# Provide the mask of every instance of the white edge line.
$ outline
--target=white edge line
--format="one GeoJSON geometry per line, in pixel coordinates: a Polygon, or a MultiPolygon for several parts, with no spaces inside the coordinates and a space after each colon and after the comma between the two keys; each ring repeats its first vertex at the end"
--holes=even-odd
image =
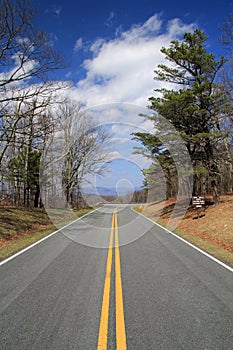
{"type": "Polygon", "coordinates": [[[98,209],[93,210],[73,221],[64,226],[39,240],[35,242],[23,249],[19,251],[13,255],[7,258],[0,262],[0,266],[3,265],[8,262],[20,255],[47,239],[59,232],[63,229],[87,216],[94,212],[98,210],[100,208],[96,208],[98,209]]]}
{"type": "Polygon", "coordinates": [[[174,236],[183,242],[190,246],[196,250],[209,258],[220,265],[232,272],[233,272],[233,268],[224,263],[213,256],[209,254],[193,244],[189,242],[183,238],[166,228],[154,221],[148,217],[139,212],[138,212],[132,208],[131,209],[131,210],[145,218],[154,224],[158,226],[169,233],[170,234],[174,236]]]}

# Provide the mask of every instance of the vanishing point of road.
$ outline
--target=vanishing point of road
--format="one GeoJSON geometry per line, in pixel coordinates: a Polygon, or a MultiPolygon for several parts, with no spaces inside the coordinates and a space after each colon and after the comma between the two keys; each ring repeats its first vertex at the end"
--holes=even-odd
{"type": "Polygon", "coordinates": [[[101,350],[110,349],[155,350],[159,349],[170,350],[182,349],[187,350],[197,349],[208,350],[229,350],[233,348],[233,286],[232,269],[190,245],[134,211],[129,206],[113,205],[106,205],[76,221],[30,248],[0,264],[0,350],[46,350],[70,350],[101,350]]]}

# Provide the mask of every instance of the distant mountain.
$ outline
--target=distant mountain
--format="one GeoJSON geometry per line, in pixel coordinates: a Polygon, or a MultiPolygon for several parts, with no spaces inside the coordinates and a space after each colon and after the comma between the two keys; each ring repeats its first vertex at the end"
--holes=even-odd
{"type": "MultiPolygon", "coordinates": [[[[82,189],[82,191],[84,195],[90,195],[109,196],[113,196],[117,197],[118,195],[122,196],[127,194],[131,190],[127,187],[118,187],[117,190],[117,192],[115,188],[111,188],[98,186],[96,188],[92,188],[88,187],[82,189]]],[[[141,187],[135,187],[134,190],[135,191],[141,190],[141,187]]]]}
{"type": "Polygon", "coordinates": [[[83,194],[87,195],[91,195],[108,196],[116,196],[117,198],[117,193],[115,189],[113,188],[101,187],[91,188],[87,187],[89,188],[83,188],[82,190],[83,194]]]}

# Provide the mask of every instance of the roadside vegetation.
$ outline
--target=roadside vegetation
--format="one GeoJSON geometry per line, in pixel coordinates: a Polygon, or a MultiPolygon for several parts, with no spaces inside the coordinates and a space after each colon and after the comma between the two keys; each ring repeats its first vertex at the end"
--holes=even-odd
{"type": "MultiPolygon", "coordinates": [[[[232,216],[233,208],[233,192],[232,194],[221,196],[220,199],[219,205],[214,205],[211,197],[206,197],[206,206],[203,207],[200,212],[200,217],[198,218],[195,206],[190,206],[184,217],[174,232],[188,241],[224,262],[233,266],[233,214],[232,216]]],[[[168,223],[175,204],[175,199],[171,199],[162,203],[163,209],[161,213],[161,202],[153,202],[139,207],[135,207],[135,209],[154,220],[162,226],[169,228],[168,223]]]]}
{"type": "Polygon", "coordinates": [[[59,210],[54,210],[53,215],[53,224],[44,209],[37,209],[33,208],[29,210],[25,208],[9,207],[0,207],[0,260],[1,260],[37,241],[69,223],[74,220],[74,214],[78,218],[90,212],[94,208],[88,208],[76,210],[69,215],[67,215],[67,211],[59,210]]]}

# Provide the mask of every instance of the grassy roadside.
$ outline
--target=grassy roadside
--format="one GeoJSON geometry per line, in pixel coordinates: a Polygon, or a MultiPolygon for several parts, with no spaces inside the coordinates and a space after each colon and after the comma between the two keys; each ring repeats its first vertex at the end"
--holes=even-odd
{"type": "MultiPolygon", "coordinates": [[[[219,206],[213,206],[211,202],[209,202],[199,219],[197,220],[196,209],[190,206],[185,215],[174,232],[181,237],[215,257],[224,262],[232,266],[233,266],[233,195],[222,196],[219,206]]],[[[168,201],[163,203],[163,208],[161,212],[161,203],[151,203],[143,207],[134,208],[141,212],[148,217],[155,221],[162,226],[167,227],[169,219],[175,204],[175,201],[168,201]]]]}
{"type": "Polygon", "coordinates": [[[76,211],[70,215],[67,215],[67,212],[58,211],[54,213],[54,217],[57,216],[56,225],[53,224],[45,211],[41,209],[35,209],[27,210],[24,208],[6,207],[4,208],[0,208],[0,261],[21,250],[26,247],[47,236],[58,229],[93,210],[93,208],[81,209],[76,211]]]}

